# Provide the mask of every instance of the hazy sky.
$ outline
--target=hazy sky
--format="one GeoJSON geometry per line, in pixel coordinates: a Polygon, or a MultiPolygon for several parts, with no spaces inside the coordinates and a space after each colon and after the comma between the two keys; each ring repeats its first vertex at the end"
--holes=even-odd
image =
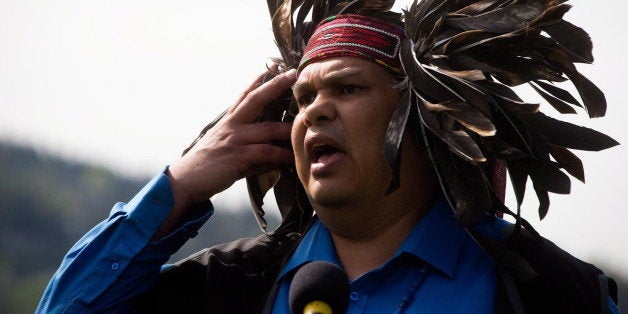
{"type": "MultiPolygon", "coordinates": [[[[102,164],[119,172],[139,176],[152,176],[177,157],[203,126],[229,105],[247,83],[266,67],[267,58],[276,55],[265,1],[135,0],[120,1],[38,0],[0,0],[0,139],[29,144],[71,159],[102,164]]],[[[571,196],[551,196],[552,206],[546,219],[538,224],[534,193],[529,194],[523,212],[542,233],[567,250],[586,260],[610,264],[619,271],[628,264],[628,214],[623,197],[628,191],[628,167],[624,164],[628,151],[625,145],[599,153],[577,153],[584,161],[587,180],[586,186],[574,181],[571,196]]],[[[628,115],[626,78],[628,47],[625,36],[628,25],[624,15],[628,6],[624,0],[593,1],[577,0],[566,18],[587,30],[594,40],[595,64],[578,67],[606,93],[609,106],[606,118],[591,120],[581,117],[570,117],[572,122],[587,125],[611,135],[622,144],[628,142],[628,128],[624,122],[628,115]]],[[[240,184],[219,199],[218,210],[225,203],[247,204],[246,193],[240,184]]],[[[544,103],[541,109],[551,114],[554,110],[544,103]]]]}

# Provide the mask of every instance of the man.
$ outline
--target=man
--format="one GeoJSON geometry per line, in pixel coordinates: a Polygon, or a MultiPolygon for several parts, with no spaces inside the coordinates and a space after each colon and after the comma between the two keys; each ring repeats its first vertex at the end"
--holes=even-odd
{"type": "MultiPolygon", "coordinates": [[[[313,32],[296,70],[289,70],[263,83],[266,73],[250,85],[223,117],[181,158],[150,182],[129,204],[116,204],[108,220],[95,227],[71,249],[43,296],[38,312],[130,312],[289,313],[288,296],[293,275],[306,262],[324,260],[341,266],[351,282],[348,313],[523,313],[605,313],[617,311],[611,285],[599,270],[572,257],[545,241],[530,238],[530,228],[522,229],[520,216],[514,227],[494,215],[495,209],[508,210],[498,205],[499,166],[479,167],[498,178],[488,181],[490,203],[483,209],[484,190],[472,191],[478,195],[468,199],[458,175],[445,168],[454,164],[461,173],[467,171],[461,159],[482,163],[491,152],[509,162],[509,171],[518,172],[522,157],[512,158],[496,146],[509,147],[508,137],[501,141],[494,128],[504,123],[497,112],[481,111],[495,120],[439,115],[440,127],[432,122],[426,109],[456,106],[461,113],[464,104],[436,99],[466,93],[456,82],[445,93],[429,85],[429,79],[417,78],[409,60],[400,54],[419,51],[401,42],[408,32],[390,21],[389,3],[382,5],[380,14],[334,16],[323,20],[313,32]],[[276,232],[206,250],[160,271],[161,265],[211,216],[212,208],[207,200],[241,178],[284,168],[293,162],[297,177],[308,201],[296,198],[296,209],[312,207],[317,215],[302,227],[293,216],[286,215],[287,226],[276,232]],[[266,106],[292,86],[297,111],[292,122],[257,122],[266,106]],[[488,149],[476,152],[472,143],[460,140],[472,130],[486,139],[488,149]],[[450,146],[455,153],[444,159],[442,152],[450,146]],[[291,140],[292,151],[276,143],[291,140]],[[440,137],[445,144],[434,142],[440,137]]],[[[477,88],[484,86],[484,94],[513,97],[497,85],[476,80],[477,88]]],[[[540,198],[558,187],[545,183],[532,173],[540,198]]],[[[436,4],[429,2],[419,7],[416,3],[410,13],[433,12],[436,4]]],[[[522,102],[519,114],[526,119],[541,119],[522,102]]],[[[526,167],[538,167],[534,160],[524,159],[526,167]]],[[[461,82],[475,74],[462,73],[461,82]]],[[[557,7],[549,4],[540,14],[557,7]]],[[[436,78],[442,73],[425,72],[436,78]]],[[[539,11],[536,4],[526,9],[539,11]]],[[[442,75],[439,82],[451,79],[442,75]]]]}

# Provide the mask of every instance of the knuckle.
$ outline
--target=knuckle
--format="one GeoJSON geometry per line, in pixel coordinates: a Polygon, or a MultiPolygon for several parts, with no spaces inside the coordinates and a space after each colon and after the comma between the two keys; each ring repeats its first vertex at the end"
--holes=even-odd
{"type": "Polygon", "coordinates": [[[247,91],[242,91],[242,92],[238,94],[237,99],[245,99],[248,94],[251,92],[247,91]]]}
{"type": "Polygon", "coordinates": [[[280,84],[282,80],[282,76],[281,75],[277,75],[279,76],[276,76],[272,79],[269,81],[268,82],[269,85],[276,85],[280,84]]]}
{"type": "Polygon", "coordinates": [[[245,98],[244,98],[246,102],[248,102],[252,103],[256,102],[257,98],[257,93],[254,91],[247,94],[246,94],[245,98]]]}
{"type": "Polygon", "coordinates": [[[228,128],[222,128],[211,134],[211,137],[208,138],[209,143],[207,144],[211,147],[219,149],[223,149],[227,147],[232,146],[236,140],[235,135],[236,133],[228,128]]]}
{"type": "Polygon", "coordinates": [[[272,156],[274,152],[274,148],[272,145],[268,144],[269,145],[260,145],[258,149],[258,153],[262,156],[264,157],[268,157],[272,156]]]}
{"type": "Polygon", "coordinates": [[[268,134],[273,134],[277,132],[278,130],[279,129],[277,124],[269,121],[261,123],[262,131],[268,134]]]}
{"type": "Polygon", "coordinates": [[[268,80],[267,84],[274,87],[275,88],[280,88],[286,87],[286,84],[290,81],[284,76],[286,75],[277,75],[269,81],[268,80]]]}
{"type": "Polygon", "coordinates": [[[245,157],[248,153],[247,145],[235,144],[234,145],[228,146],[226,149],[228,150],[228,154],[226,154],[227,156],[231,158],[242,159],[249,159],[245,157]]]}

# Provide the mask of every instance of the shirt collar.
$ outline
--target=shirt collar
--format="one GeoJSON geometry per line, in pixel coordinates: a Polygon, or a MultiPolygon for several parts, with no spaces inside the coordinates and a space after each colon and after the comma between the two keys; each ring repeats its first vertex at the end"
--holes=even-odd
{"type": "Polygon", "coordinates": [[[307,262],[316,261],[325,261],[340,265],[329,230],[317,219],[313,224],[301,241],[292,255],[278,276],[278,280],[287,274],[292,272],[307,262]]]}
{"type": "MultiPolygon", "coordinates": [[[[397,258],[403,254],[409,254],[415,256],[451,277],[454,277],[457,267],[459,258],[464,242],[466,234],[463,228],[459,226],[453,217],[453,213],[445,200],[440,199],[428,212],[413,229],[404,241],[393,258],[397,258]]],[[[329,230],[318,220],[317,220],[306,234],[280,273],[277,280],[281,280],[285,276],[294,271],[304,264],[311,261],[325,261],[340,265],[329,230]]]]}
{"type": "Polygon", "coordinates": [[[432,266],[448,275],[454,278],[460,256],[465,240],[466,232],[456,221],[453,215],[453,212],[445,200],[441,198],[417,224],[400,247],[395,256],[396,257],[404,253],[413,255],[423,260],[432,266]]]}

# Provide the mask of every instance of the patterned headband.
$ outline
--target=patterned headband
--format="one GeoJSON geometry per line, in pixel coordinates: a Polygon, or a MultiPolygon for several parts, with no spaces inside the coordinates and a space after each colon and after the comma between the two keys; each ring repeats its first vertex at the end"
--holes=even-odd
{"type": "Polygon", "coordinates": [[[321,22],[309,40],[298,68],[299,72],[309,63],[333,57],[347,56],[363,58],[381,65],[395,73],[402,73],[401,66],[398,55],[402,39],[406,37],[403,29],[376,19],[358,15],[347,14],[329,17],[321,22]]]}

